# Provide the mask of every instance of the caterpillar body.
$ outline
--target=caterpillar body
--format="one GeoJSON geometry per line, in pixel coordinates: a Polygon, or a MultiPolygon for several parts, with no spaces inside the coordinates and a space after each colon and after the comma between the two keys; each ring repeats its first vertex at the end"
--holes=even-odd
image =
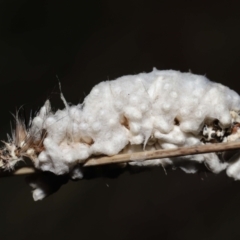
{"type": "MultiPolygon", "coordinates": [[[[0,166],[5,169],[10,169],[24,157],[30,158],[39,170],[52,172],[57,175],[69,173],[75,178],[81,178],[82,174],[78,167],[90,157],[100,155],[113,155],[123,152],[146,151],[157,149],[168,149],[186,146],[209,144],[213,142],[226,142],[239,140],[240,134],[239,125],[240,121],[240,96],[234,91],[218,83],[212,82],[204,76],[170,70],[160,71],[154,68],[152,72],[126,76],[121,77],[115,80],[102,82],[95,86],[81,104],[69,106],[64,100],[65,108],[55,112],[51,111],[50,103],[48,99],[33,120],[28,128],[20,118],[16,115],[16,127],[12,135],[5,144],[0,153],[0,166]]],[[[229,176],[240,179],[240,161],[236,155],[209,153],[200,155],[180,157],[180,159],[189,160],[193,163],[204,163],[212,171],[216,173],[226,169],[229,176]]],[[[146,166],[155,166],[169,164],[173,164],[172,159],[157,159],[140,162],[132,162],[131,165],[146,166]]],[[[187,172],[195,172],[198,168],[193,164],[179,166],[187,172]]]]}

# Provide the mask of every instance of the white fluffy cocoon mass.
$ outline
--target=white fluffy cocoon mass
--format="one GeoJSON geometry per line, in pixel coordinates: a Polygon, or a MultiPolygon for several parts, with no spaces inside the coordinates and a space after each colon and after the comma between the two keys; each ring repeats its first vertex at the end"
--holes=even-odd
{"type": "MultiPolygon", "coordinates": [[[[221,127],[225,129],[231,126],[232,122],[230,111],[240,112],[240,97],[236,92],[220,84],[209,81],[206,77],[189,73],[183,73],[171,70],[161,72],[155,69],[151,72],[134,75],[124,76],[112,81],[101,82],[93,88],[82,104],[67,107],[54,113],[50,109],[50,104],[48,100],[33,121],[31,131],[36,134],[43,128],[47,133],[44,143],[44,150],[39,154],[35,164],[39,168],[44,171],[50,171],[58,175],[71,172],[78,163],[83,163],[89,156],[102,154],[108,155],[141,150],[166,149],[203,144],[200,133],[205,123],[218,119],[221,127]]],[[[220,162],[217,155],[214,153],[183,157],[183,159],[192,160],[198,162],[203,162],[214,172],[218,172],[226,168],[229,164],[220,162]]],[[[172,163],[171,159],[161,159],[131,164],[146,166],[162,165],[172,163]]],[[[227,173],[235,178],[240,178],[240,165],[238,161],[229,167],[227,173]],[[237,173],[232,168],[237,169],[237,173]]],[[[191,172],[196,170],[192,167],[183,167],[184,171],[191,172]]]]}

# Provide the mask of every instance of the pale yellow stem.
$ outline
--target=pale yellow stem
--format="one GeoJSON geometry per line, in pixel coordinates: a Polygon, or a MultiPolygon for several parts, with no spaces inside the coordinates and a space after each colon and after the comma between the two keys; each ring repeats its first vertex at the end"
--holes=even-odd
{"type": "Polygon", "coordinates": [[[98,158],[90,158],[83,166],[85,167],[90,166],[110,164],[117,163],[131,162],[148,160],[151,159],[156,159],[182,156],[200,154],[214,152],[228,151],[229,150],[240,149],[240,142],[232,142],[228,143],[220,143],[203,145],[197,146],[185,147],[173,149],[164,149],[152,151],[147,151],[131,153],[121,154],[116,155],[112,156],[106,156],[98,158]]]}
{"type": "MultiPolygon", "coordinates": [[[[185,147],[174,149],[166,149],[151,151],[147,151],[131,153],[120,154],[112,156],[107,156],[92,158],[88,159],[83,166],[86,167],[102,165],[118,163],[123,163],[141,161],[152,159],[169,158],[182,156],[200,154],[214,152],[219,152],[233,150],[240,149],[240,141],[236,142],[224,143],[209,144],[197,146],[185,147]]],[[[19,175],[30,174],[35,172],[35,169],[32,167],[24,167],[13,172],[8,175],[12,175],[10,176],[19,175]]]]}

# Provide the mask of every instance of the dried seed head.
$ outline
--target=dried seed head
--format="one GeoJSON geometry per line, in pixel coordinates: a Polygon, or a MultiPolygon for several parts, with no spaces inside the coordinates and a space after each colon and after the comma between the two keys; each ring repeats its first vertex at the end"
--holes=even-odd
{"type": "Polygon", "coordinates": [[[44,129],[40,129],[40,137],[36,138],[36,133],[31,130],[31,123],[26,126],[26,122],[24,118],[20,118],[17,110],[17,114],[13,117],[15,117],[15,129],[12,130],[12,136],[8,136],[8,142],[2,141],[4,145],[0,151],[0,169],[9,170],[13,170],[15,165],[25,157],[30,158],[33,162],[37,157],[37,156],[43,149],[43,141],[46,136],[46,132],[44,129]]]}
{"type": "Polygon", "coordinates": [[[15,145],[14,143],[9,143],[3,142],[5,146],[0,150],[0,168],[5,170],[12,170],[17,162],[21,161],[22,159],[22,158],[19,154],[19,150],[15,145]]]}

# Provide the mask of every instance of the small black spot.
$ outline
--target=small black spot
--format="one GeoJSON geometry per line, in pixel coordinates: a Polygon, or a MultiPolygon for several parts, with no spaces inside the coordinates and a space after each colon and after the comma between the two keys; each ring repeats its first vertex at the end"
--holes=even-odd
{"type": "Polygon", "coordinates": [[[217,119],[216,118],[213,122],[213,124],[214,126],[219,127],[219,120],[217,119]]]}
{"type": "Polygon", "coordinates": [[[5,149],[2,151],[2,155],[5,156],[9,155],[9,150],[5,149]]]}
{"type": "Polygon", "coordinates": [[[179,126],[180,124],[180,122],[178,118],[175,118],[174,121],[174,125],[175,125],[179,126]]]}
{"type": "Polygon", "coordinates": [[[216,138],[217,137],[216,133],[212,133],[211,136],[211,138],[216,138]]]}

